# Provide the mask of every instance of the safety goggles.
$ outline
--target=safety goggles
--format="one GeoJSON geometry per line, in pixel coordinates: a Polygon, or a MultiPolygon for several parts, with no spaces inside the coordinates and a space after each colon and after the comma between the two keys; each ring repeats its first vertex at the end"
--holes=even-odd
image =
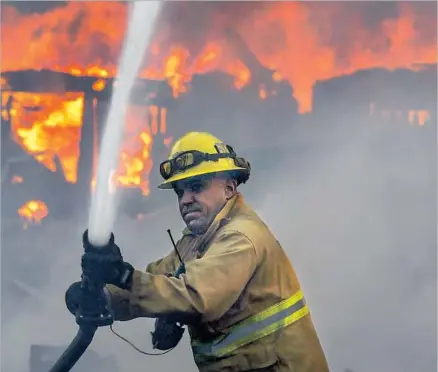
{"type": "Polygon", "coordinates": [[[235,153],[231,146],[227,146],[229,153],[220,153],[214,154],[204,153],[196,150],[186,151],[179,154],[175,157],[169,160],[164,161],[160,165],[160,173],[162,177],[166,180],[173,176],[174,174],[183,172],[202,163],[206,161],[217,161],[224,158],[232,158],[235,162],[238,167],[241,159],[242,158],[237,158],[235,153]]]}

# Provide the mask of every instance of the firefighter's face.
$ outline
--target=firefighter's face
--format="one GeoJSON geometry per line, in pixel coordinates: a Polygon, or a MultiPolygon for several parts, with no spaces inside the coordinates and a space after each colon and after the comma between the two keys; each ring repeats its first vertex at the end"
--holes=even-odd
{"type": "Polygon", "coordinates": [[[181,215],[188,228],[195,234],[203,234],[208,228],[215,217],[229,199],[235,194],[236,188],[236,183],[232,179],[221,177],[208,178],[195,178],[174,183],[174,189],[178,197],[179,207],[181,215]]]}

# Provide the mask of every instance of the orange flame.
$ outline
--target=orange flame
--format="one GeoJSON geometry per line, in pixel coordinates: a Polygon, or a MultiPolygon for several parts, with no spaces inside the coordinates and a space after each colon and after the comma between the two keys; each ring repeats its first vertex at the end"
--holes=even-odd
{"type": "Polygon", "coordinates": [[[410,110],[409,113],[409,123],[413,125],[417,125],[422,126],[430,119],[430,112],[427,110],[410,110]]]}
{"type": "Polygon", "coordinates": [[[101,79],[99,79],[95,81],[92,86],[92,89],[97,92],[101,91],[105,88],[106,84],[106,81],[101,79]]]}
{"type": "MultiPolygon", "coordinates": [[[[354,72],[360,69],[379,67],[393,68],[406,67],[414,69],[417,63],[436,63],[436,24],[425,22],[422,14],[416,11],[415,4],[407,2],[397,3],[399,17],[388,17],[382,20],[378,31],[367,29],[359,3],[355,12],[345,4],[335,3],[275,2],[263,6],[263,12],[253,12],[247,15],[244,20],[232,25],[261,63],[273,70],[272,81],[286,79],[293,85],[301,112],[311,111],[312,87],[316,81],[354,72]],[[335,32],[334,25],[346,34],[344,45],[349,48],[340,60],[338,53],[338,47],[329,43],[335,32]],[[337,22],[342,15],[351,15],[351,22],[345,30],[340,29],[346,21],[344,17],[337,22]],[[424,38],[424,29],[430,32],[424,38]]],[[[31,68],[35,69],[48,68],[61,71],[69,71],[77,76],[84,75],[101,77],[114,76],[116,69],[116,63],[126,25],[126,5],[116,2],[69,2],[66,6],[54,9],[43,14],[27,16],[19,14],[14,8],[3,6],[2,39],[1,47],[3,71],[31,68]],[[117,28],[110,26],[117,23],[117,28]]],[[[212,20],[210,29],[206,28],[205,43],[195,54],[190,40],[186,40],[186,46],[172,41],[174,35],[159,29],[150,52],[152,57],[141,75],[148,78],[167,79],[173,90],[175,96],[186,91],[185,85],[195,73],[204,73],[217,69],[227,72],[235,77],[235,87],[239,89],[251,82],[252,73],[242,60],[229,39],[216,36],[223,34],[224,25],[212,20]]]]}
{"type": "Polygon", "coordinates": [[[40,223],[48,214],[48,208],[46,204],[42,201],[38,200],[29,200],[22,206],[18,210],[19,215],[27,225],[27,223],[40,223]]]}
{"type": "MultiPolygon", "coordinates": [[[[211,21],[205,23],[201,38],[196,43],[188,37],[176,40],[179,34],[170,32],[171,25],[167,24],[158,29],[148,54],[147,63],[139,75],[144,78],[165,80],[172,89],[174,98],[184,94],[194,75],[220,70],[233,76],[235,90],[253,85],[262,101],[275,95],[275,83],[285,81],[291,83],[301,114],[312,110],[312,87],[317,81],[355,72],[360,69],[383,67],[390,69],[403,67],[415,70],[420,63],[437,63],[436,24],[417,11],[414,4],[409,2],[397,3],[398,16],[382,18],[377,31],[368,28],[360,3],[352,13],[352,7],[343,3],[273,2],[264,3],[237,22],[232,22],[232,17],[217,12],[211,15],[211,21]],[[232,29],[243,41],[244,47],[237,47],[232,36],[227,36],[226,29],[232,29]],[[253,66],[241,49],[246,47],[246,52],[254,54],[261,66],[253,66]],[[265,68],[269,70],[263,81],[258,81],[265,68]]],[[[2,71],[29,69],[48,69],[69,73],[75,76],[92,76],[96,78],[92,88],[96,93],[106,88],[105,78],[115,76],[126,24],[127,6],[121,2],[71,2],[41,14],[22,15],[12,7],[2,5],[1,43],[0,47],[2,71]]],[[[2,110],[2,118],[12,117],[14,140],[52,171],[56,170],[55,157],[59,158],[67,182],[76,182],[80,133],[84,103],[83,95],[72,93],[60,95],[21,93],[13,93],[14,102],[9,110],[2,110]]],[[[166,110],[151,106],[148,113],[143,107],[132,106],[129,110],[119,165],[112,180],[118,185],[140,187],[144,194],[149,194],[148,175],[152,167],[151,148],[157,134],[165,134],[164,145],[169,146],[173,138],[167,133],[166,110]]],[[[409,114],[409,121],[423,125],[428,119],[428,112],[413,112],[409,114]]],[[[189,7],[193,4],[175,2],[168,6],[189,7]]],[[[5,90],[9,83],[2,77],[1,86],[5,90]]],[[[6,101],[6,93],[2,93],[2,102],[6,101]]]]}
{"type": "MultiPolygon", "coordinates": [[[[53,172],[57,171],[55,156],[59,159],[66,180],[74,184],[77,180],[77,168],[80,150],[79,145],[84,105],[83,94],[69,93],[63,95],[24,93],[13,93],[14,100],[10,112],[12,119],[11,125],[14,135],[13,139],[31,154],[36,160],[44,165],[53,172]]],[[[143,107],[131,106],[128,111],[127,125],[125,131],[125,140],[122,145],[119,166],[114,175],[114,184],[121,186],[139,187],[146,196],[149,192],[148,176],[153,164],[150,155],[154,136],[159,132],[164,134],[166,130],[166,108],[161,109],[161,121],[159,122],[157,106],[151,106],[148,111],[143,107]],[[152,116],[150,124],[148,115],[152,116]]],[[[6,100],[9,94],[2,92],[2,102],[6,100]]],[[[171,139],[165,138],[165,144],[170,145],[171,139]]],[[[93,178],[92,187],[96,184],[93,178]]]]}
{"type": "MultiPolygon", "coordinates": [[[[406,2],[396,3],[399,16],[383,18],[377,31],[367,28],[364,13],[360,11],[365,5],[359,4],[354,8],[342,3],[272,2],[263,6],[260,11],[252,11],[242,20],[231,25],[222,23],[219,12],[205,30],[205,44],[195,51],[189,39],[184,43],[173,41],[177,37],[166,29],[170,25],[165,25],[158,29],[150,54],[152,58],[142,73],[143,77],[168,80],[176,96],[186,90],[186,85],[195,73],[204,73],[217,69],[235,76],[235,87],[239,89],[250,83],[253,73],[241,58],[233,43],[226,37],[220,37],[229,26],[238,33],[263,66],[273,69],[272,81],[288,80],[294,88],[294,96],[299,102],[301,112],[311,111],[312,87],[316,81],[354,72],[360,69],[379,67],[394,68],[405,67],[414,69],[417,63],[436,63],[436,18],[427,18],[417,10],[414,3],[406,2]],[[333,41],[337,31],[343,33],[342,51],[333,41]]],[[[62,71],[69,71],[78,76],[83,75],[100,77],[115,76],[116,64],[126,26],[126,6],[119,2],[71,2],[66,5],[38,15],[21,15],[14,8],[3,6],[1,49],[3,71],[31,68],[36,69],[47,68],[62,71]]],[[[187,7],[191,4],[171,4],[175,7],[187,7]]]]}
{"type": "Polygon", "coordinates": [[[14,175],[11,180],[11,183],[16,184],[22,183],[23,181],[23,177],[16,175],[14,175]]]}
{"type": "Polygon", "coordinates": [[[35,159],[43,164],[52,171],[56,171],[55,156],[58,157],[67,181],[73,183],[77,180],[77,163],[79,151],[80,128],[82,124],[83,96],[79,94],[68,93],[64,95],[38,94],[17,92],[13,94],[14,99],[11,112],[12,119],[11,124],[14,135],[14,140],[30,153],[34,155],[35,159]]]}
{"type": "Polygon", "coordinates": [[[374,117],[376,116],[388,120],[394,120],[392,119],[407,121],[410,125],[423,126],[431,119],[431,115],[429,110],[395,110],[380,108],[373,101],[369,106],[369,116],[374,117]]]}

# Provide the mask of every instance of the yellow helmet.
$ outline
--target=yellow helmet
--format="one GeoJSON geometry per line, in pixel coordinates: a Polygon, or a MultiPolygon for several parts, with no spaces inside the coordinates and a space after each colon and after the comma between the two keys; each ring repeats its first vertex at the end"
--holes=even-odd
{"type": "Polygon", "coordinates": [[[168,160],[164,161],[160,166],[160,172],[165,181],[157,187],[161,189],[171,189],[174,182],[203,175],[220,172],[233,172],[238,183],[244,183],[248,180],[251,168],[249,163],[244,159],[237,156],[232,147],[224,143],[219,139],[209,133],[201,132],[190,132],[176,141],[171,150],[168,160]]]}

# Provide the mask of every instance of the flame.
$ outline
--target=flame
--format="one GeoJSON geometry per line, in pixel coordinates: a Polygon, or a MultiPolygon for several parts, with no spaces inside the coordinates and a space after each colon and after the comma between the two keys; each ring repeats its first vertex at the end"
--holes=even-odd
{"type": "Polygon", "coordinates": [[[426,122],[430,119],[430,112],[427,110],[410,110],[409,113],[409,123],[413,125],[415,125],[424,126],[426,122]]]}
{"type": "MultiPolygon", "coordinates": [[[[252,11],[242,20],[230,26],[242,38],[249,51],[255,54],[261,65],[272,70],[271,83],[287,79],[292,85],[302,113],[310,111],[312,103],[312,86],[317,81],[351,73],[361,69],[384,67],[391,69],[402,67],[415,69],[418,63],[436,63],[436,20],[427,18],[415,8],[415,4],[407,2],[397,3],[398,16],[382,18],[378,30],[367,27],[361,4],[354,8],[341,3],[273,2],[262,7],[260,11],[252,11]],[[342,43],[336,41],[336,31],[343,33],[342,43]]],[[[106,77],[115,75],[117,59],[120,51],[126,25],[126,6],[119,2],[70,2],[66,5],[38,15],[21,15],[13,7],[3,6],[1,45],[2,71],[47,68],[71,73],[77,76],[87,76],[106,77]]],[[[250,84],[253,73],[240,56],[232,37],[222,36],[227,28],[222,22],[218,11],[218,20],[212,19],[210,28],[205,29],[205,44],[195,50],[189,38],[183,43],[175,40],[178,36],[168,30],[168,25],[160,26],[149,53],[152,58],[141,74],[143,78],[166,79],[173,90],[175,97],[187,90],[186,84],[190,82],[193,75],[221,69],[234,77],[236,90],[250,84]]],[[[171,4],[175,9],[191,6],[186,4],[171,4]]]]}
{"type": "Polygon", "coordinates": [[[153,161],[151,155],[153,138],[158,132],[165,133],[165,116],[166,110],[164,107],[161,112],[161,120],[159,124],[158,106],[150,106],[146,108],[143,106],[135,106],[131,105],[128,111],[128,116],[126,121],[125,140],[122,146],[119,166],[115,175],[114,181],[118,186],[139,187],[145,196],[150,193],[148,176],[153,166],[153,161]],[[149,124],[145,127],[145,123],[149,124]]]}
{"type": "MultiPolygon", "coordinates": [[[[28,152],[39,162],[43,164],[51,171],[57,171],[55,159],[57,157],[63,169],[66,181],[73,183],[77,181],[77,162],[79,155],[79,148],[80,130],[82,123],[82,113],[84,100],[82,94],[68,93],[62,95],[15,92],[10,112],[13,135],[13,139],[28,152]]],[[[8,93],[2,92],[2,101],[4,101],[8,93]]]]}
{"type": "MultiPolygon", "coordinates": [[[[82,94],[74,93],[68,93],[61,95],[14,92],[11,110],[9,112],[13,134],[13,139],[38,161],[54,172],[58,170],[56,164],[55,158],[59,159],[66,181],[72,183],[77,182],[77,169],[80,150],[79,145],[80,140],[84,105],[84,98],[82,94]]],[[[114,184],[120,186],[139,187],[145,195],[150,194],[148,177],[153,165],[150,155],[154,136],[158,133],[165,134],[166,128],[166,109],[162,108],[160,113],[161,121],[159,122],[157,106],[150,106],[147,112],[144,106],[131,106],[128,111],[125,139],[122,145],[120,156],[120,163],[118,169],[114,171],[114,184]],[[151,119],[149,125],[149,115],[151,119]]],[[[6,102],[11,93],[2,92],[2,103],[6,102]]],[[[172,139],[166,138],[163,140],[168,147],[172,139]]],[[[91,188],[95,187],[95,176],[91,183],[91,188]]],[[[97,145],[95,136],[95,149],[97,145]]]]}
{"type": "Polygon", "coordinates": [[[92,89],[97,92],[104,90],[106,85],[106,81],[101,79],[99,79],[95,81],[92,86],[92,89]]]}
{"type": "Polygon", "coordinates": [[[16,184],[22,183],[23,181],[23,177],[16,175],[14,175],[11,180],[11,183],[16,184]]]}
{"type": "MultiPolygon", "coordinates": [[[[396,3],[397,16],[380,17],[378,27],[369,27],[362,8],[370,5],[359,4],[353,8],[347,3],[272,2],[259,4],[252,3],[250,11],[235,22],[235,4],[219,5],[232,11],[212,12],[208,22],[202,22],[202,30],[197,30],[198,39],[194,40],[189,34],[196,25],[190,24],[178,32],[172,31],[173,24],[162,24],[157,30],[140,76],[144,78],[166,80],[176,98],[188,92],[193,76],[217,70],[232,75],[234,89],[254,88],[262,101],[276,94],[275,83],[288,82],[293,86],[293,95],[298,102],[300,113],[312,111],[312,86],[318,81],[352,73],[358,70],[379,67],[393,69],[402,67],[416,70],[421,63],[437,63],[436,30],[436,18],[428,18],[410,2],[396,3]]],[[[126,26],[127,6],[121,2],[70,2],[41,14],[20,14],[14,7],[2,5],[1,42],[1,70],[48,69],[73,75],[96,77],[91,89],[98,93],[106,88],[106,78],[114,77],[126,26]]],[[[3,108],[10,94],[2,92],[2,119],[11,119],[13,139],[37,160],[55,172],[58,158],[67,182],[76,182],[80,135],[85,101],[83,95],[69,92],[61,95],[14,92],[12,106],[7,109],[3,108]]],[[[153,164],[151,154],[152,146],[158,133],[163,136],[165,146],[170,146],[173,139],[167,132],[167,110],[155,107],[130,106],[128,114],[119,165],[111,181],[120,186],[139,187],[146,196],[149,192],[148,176],[153,164]]],[[[412,112],[408,114],[409,122],[423,125],[428,119],[428,111],[412,112]]],[[[197,9],[194,4],[186,2],[172,2],[166,5],[175,9],[197,9]]],[[[222,9],[215,5],[205,3],[203,9],[222,9]]],[[[1,77],[2,90],[9,89],[8,82],[1,77]]],[[[93,110],[98,104],[93,100],[93,110]]],[[[97,132],[95,122],[92,131],[97,132]]]]}
{"type": "Polygon", "coordinates": [[[265,100],[269,97],[271,97],[276,96],[277,92],[276,91],[272,89],[268,90],[264,84],[261,84],[259,90],[259,97],[261,100],[265,100]]]}
{"type": "Polygon", "coordinates": [[[48,214],[48,207],[43,201],[39,200],[29,200],[22,206],[18,209],[18,214],[23,220],[26,224],[25,227],[29,223],[40,223],[48,214]]]}
{"type": "Polygon", "coordinates": [[[431,119],[431,114],[429,110],[399,110],[401,109],[396,110],[387,108],[379,108],[376,103],[372,102],[369,106],[369,116],[372,117],[376,116],[389,120],[403,121],[416,126],[423,126],[431,119]]]}

